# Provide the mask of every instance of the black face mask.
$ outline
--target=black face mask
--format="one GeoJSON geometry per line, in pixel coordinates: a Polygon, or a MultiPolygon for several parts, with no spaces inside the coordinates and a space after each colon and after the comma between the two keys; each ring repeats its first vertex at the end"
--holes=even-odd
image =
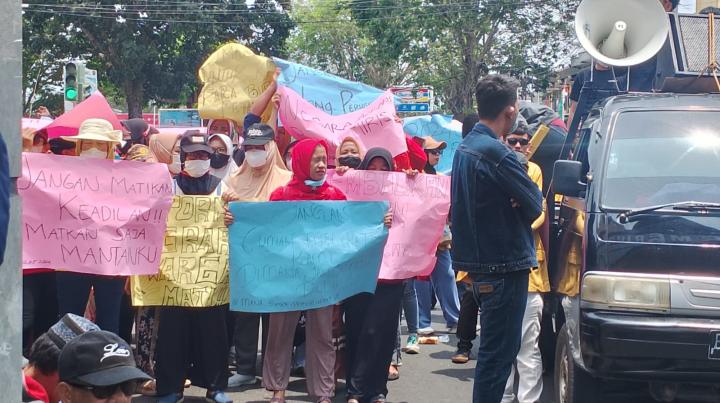
{"type": "Polygon", "coordinates": [[[210,164],[213,169],[220,169],[226,166],[229,162],[229,160],[230,156],[228,155],[218,153],[214,153],[211,157],[210,164]]]}
{"type": "Polygon", "coordinates": [[[355,156],[344,156],[338,158],[338,162],[340,166],[346,166],[355,169],[357,169],[360,165],[362,161],[359,157],[355,156]]]}

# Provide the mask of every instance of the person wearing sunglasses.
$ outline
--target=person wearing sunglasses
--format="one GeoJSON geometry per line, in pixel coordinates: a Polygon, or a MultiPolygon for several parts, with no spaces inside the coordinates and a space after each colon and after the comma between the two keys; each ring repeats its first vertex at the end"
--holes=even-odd
{"type": "Polygon", "coordinates": [[[113,333],[105,331],[93,331],[82,334],[66,344],[61,353],[58,362],[59,382],[57,391],[63,403],[95,403],[100,402],[129,403],[137,387],[138,382],[150,380],[149,376],[137,368],[131,348],[123,339],[113,333]]]}
{"type": "MultiPolygon", "coordinates": [[[[543,388],[542,373],[543,367],[539,344],[542,314],[544,304],[543,295],[550,291],[550,284],[545,250],[542,240],[541,232],[546,219],[547,206],[543,201],[543,210],[540,216],[533,222],[531,226],[535,243],[537,266],[532,267],[529,274],[528,293],[522,325],[521,345],[515,362],[511,370],[501,402],[504,403],[516,401],[522,403],[539,401],[543,388]],[[517,393],[515,393],[515,375],[516,371],[518,375],[517,393]]],[[[518,159],[527,170],[530,178],[537,186],[539,190],[543,192],[543,175],[539,165],[528,161],[529,143],[531,138],[530,129],[524,118],[520,117],[517,128],[503,137],[505,144],[515,152],[518,159]]]]}

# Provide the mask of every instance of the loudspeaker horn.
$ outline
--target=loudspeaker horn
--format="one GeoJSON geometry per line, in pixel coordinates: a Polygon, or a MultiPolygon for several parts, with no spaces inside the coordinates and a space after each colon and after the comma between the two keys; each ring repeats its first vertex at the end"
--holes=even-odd
{"type": "Polygon", "coordinates": [[[658,0],[583,0],[577,9],[575,21],[576,34],[582,46],[594,59],[607,65],[623,67],[638,65],[650,59],[658,53],[666,42],[670,28],[668,16],[658,0]]]}

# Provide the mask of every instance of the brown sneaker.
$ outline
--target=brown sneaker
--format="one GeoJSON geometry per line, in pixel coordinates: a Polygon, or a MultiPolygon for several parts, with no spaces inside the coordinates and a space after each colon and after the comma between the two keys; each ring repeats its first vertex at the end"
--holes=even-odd
{"type": "Polygon", "coordinates": [[[470,351],[466,350],[462,350],[458,349],[455,354],[451,357],[452,362],[458,364],[463,364],[468,363],[468,362],[470,358],[470,351]]]}

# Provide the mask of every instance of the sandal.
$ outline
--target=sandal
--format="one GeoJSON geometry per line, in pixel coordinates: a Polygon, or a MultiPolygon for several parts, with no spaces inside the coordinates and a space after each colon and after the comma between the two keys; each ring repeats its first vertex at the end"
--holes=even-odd
{"type": "Polygon", "coordinates": [[[389,369],[388,376],[388,381],[393,381],[399,379],[400,376],[398,368],[396,365],[391,365],[389,369]]]}
{"type": "Polygon", "coordinates": [[[283,398],[278,397],[274,397],[268,402],[271,403],[285,403],[285,399],[283,398]]]}
{"type": "Polygon", "coordinates": [[[329,397],[322,397],[317,400],[317,403],[332,403],[332,399],[329,397]]]}

